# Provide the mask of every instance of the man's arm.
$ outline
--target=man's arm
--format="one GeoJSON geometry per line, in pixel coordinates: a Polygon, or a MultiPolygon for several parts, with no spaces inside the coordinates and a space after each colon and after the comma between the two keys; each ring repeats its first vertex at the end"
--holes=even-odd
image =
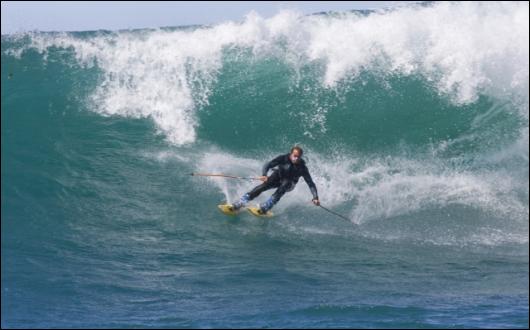
{"type": "Polygon", "coordinates": [[[265,164],[262,170],[262,176],[267,176],[268,170],[280,164],[283,160],[283,157],[286,155],[280,155],[269,162],[265,164]]]}
{"type": "Polygon", "coordinates": [[[304,172],[303,177],[305,181],[309,187],[311,192],[313,196],[313,200],[319,200],[316,186],[313,181],[309,172],[306,167],[304,172]]]}

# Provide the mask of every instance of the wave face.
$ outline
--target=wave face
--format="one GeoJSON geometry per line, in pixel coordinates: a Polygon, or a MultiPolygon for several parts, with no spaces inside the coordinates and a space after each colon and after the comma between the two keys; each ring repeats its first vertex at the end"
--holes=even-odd
{"type": "Polygon", "coordinates": [[[2,301],[2,326],[160,326],[199,327],[283,326],[436,327],[442,326],[528,327],[529,73],[528,2],[442,2],[374,12],[341,12],[306,16],[287,10],[267,19],[250,12],[242,22],[226,22],[215,25],[141,30],[58,33],[34,32],[2,37],[2,301]],[[190,172],[220,172],[247,176],[256,175],[264,162],[296,144],[302,145],[322,203],[351,219],[351,225],[307,204],[310,195],[303,181],[276,206],[277,219],[266,223],[245,217],[233,221],[224,219],[213,206],[220,200],[232,201],[252,187],[252,182],[189,177],[190,172]],[[65,302],[70,298],[93,313],[90,317],[65,302]],[[110,297],[104,308],[94,302],[110,297]],[[255,292],[243,299],[241,290],[255,292]],[[432,271],[432,279],[419,276],[432,271]],[[477,316],[490,315],[476,324],[477,316]]]}

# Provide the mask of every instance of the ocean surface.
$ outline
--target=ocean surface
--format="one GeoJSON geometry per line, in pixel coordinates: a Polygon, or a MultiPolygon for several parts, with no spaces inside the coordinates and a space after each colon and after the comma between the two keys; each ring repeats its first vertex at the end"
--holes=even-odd
{"type": "MultiPolygon", "coordinates": [[[[529,328],[529,142],[529,2],[434,3],[383,11],[329,13],[306,16],[287,10],[267,19],[250,12],[243,21],[212,25],[116,31],[29,32],[1,37],[1,328],[211,327],[370,328],[529,328]],[[311,194],[303,180],[276,205],[274,219],[260,219],[244,213],[234,219],[219,213],[217,203],[234,200],[257,184],[253,181],[189,176],[191,172],[223,173],[241,176],[258,176],[264,162],[288,150],[299,143],[319,192],[322,205],[351,219],[346,221],[310,204],[311,194]]],[[[273,192],[269,190],[256,199],[261,202],[273,192]]]]}

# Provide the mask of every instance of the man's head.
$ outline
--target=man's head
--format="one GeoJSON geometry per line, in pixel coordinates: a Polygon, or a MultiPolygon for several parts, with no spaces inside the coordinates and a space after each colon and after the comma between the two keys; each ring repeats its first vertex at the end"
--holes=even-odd
{"type": "Polygon", "coordinates": [[[291,149],[289,157],[292,163],[297,164],[300,162],[300,159],[303,154],[303,152],[302,148],[298,146],[295,146],[292,148],[291,149]]]}

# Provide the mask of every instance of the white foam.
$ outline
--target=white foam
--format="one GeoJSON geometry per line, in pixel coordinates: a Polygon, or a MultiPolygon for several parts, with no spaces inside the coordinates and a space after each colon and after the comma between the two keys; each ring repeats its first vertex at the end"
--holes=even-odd
{"type": "MultiPolygon", "coordinates": [[[[457,207],[465,207],[493,219],[506,219],[503,223],[485,220],[476,227],[473,218],[462,220],[469,222],[470,231],[456,233],[452,225],[434,224],[439,229],[425,229],[429,234],[423,240],[455,245],[482,243],[488,245],[509,242],[528,242],[527,232],[529,211],[527,202],[521,196],[517,197],[517,191],[524,191],[525,182],[518,182],[507,173],[500,172],[478,171],[469,172],[459,169],[454,169],[440,163],[399,158],[377,159],[358,161],[350,155],[327,157],[305,150],[310,160],[308,167],[317,186],[322,204],[350,217],[353,223],[363,226],[374,221],[386,221],[404,216],[411,217],[422,212],[457,207]]],[[[228,173],[243,176],[255,176],[260,174],[264,160],[272,159],[277,154],[268,154],[258,159],[238,157],[218,150],[211,150],[200,155],[196,171],[228,173]]],[[[312,207],[310,192],[302,178],[295,189],[283,197],[274,209],[280,214],[312,207]]],[[[232,179],[208,178],[208,182],[224,193],[227,201],[234,201],[259,183],[232,179]]],[[[393,236],[410,239],[410,233],[405,232],[381,233],[366,232],[367,236],[382,235],[386,238],[393,236]]],[[[252,203],[262,201],[275,190],[264,193],[252,203]]],[[[322,211],[315,208],[315,215],[322,211]]]]}
{"type": "MultiPolygon", "coordinates": [[[[322,87],[333,88],[339,82],[366,70],[383,74],[422,75],[442,94],[447,95],[456,103],[467,103],[475,101],[481,93],[504,99],[518,99],[522,115],[528,120],[529,42],[528,2],[441,2],[426,6],[403,7],[390,11],[383,11],[364,16],[352,13],[304,16],[292,11],[283,11],[266,20],[253,12],[249,13],[243,22],[226,22],[213,26],[187,30],[124,32],[81,38],[68,34],[57,35],[37,34],[32,38],[32,47],[45,51],[49,46],[72,47],[79,62],[88,66],[96,64],[103,70],[103,79],[93,96],[95,110],[102,114],[152,118],[161,132],[173,143],[180,145],[194,142],[196,138],[195,130],[198,125],[196,111],[206,104],[223,62],[223,50],[228,49],[251,49],[255,57],[275,56],[293,67],[296,76],[304,65],[315,63],[323,65],[322,87]]],[[[20,56],[20,52],[11,49],[10,54],[20,56]]]]}
{"type": "MultiPolygon", "coordinates": [[[[238,157],[215,149],[210,150],[202,153],[196,165],[196,172],[202,172],[220,174],[225,174],[244,177],[255,177],[261,175],[261,165],[260,161],[249,158],[238,157]]],[[[236,201],[254,185],[262,183],[256,180],[250,180],[230,179],[219,177],[205,177],[209,182],[223,192],[226,201],[230,203],[236,201]]]]}
{"type": "Polygon", "coordinates": [[[485,211],[490,211],[500,216],[507,216],[521,220],[528,215],[528,208],[521,202],[513,199],[505,191],[511,189],[511,181],[509,177],[503,177],[501,182],[489,180],[475,174],[457,173],[422,173],[409,174],[405,173],[389,175],[384,177],[372,186],[366,187],[359,192],[358,207],[351,213],[356,222],[361,223],[376,219],[397,217],[406,214],[412,214],[420,210],[433,209],[454,205],[464,205],[485,211]]]}

